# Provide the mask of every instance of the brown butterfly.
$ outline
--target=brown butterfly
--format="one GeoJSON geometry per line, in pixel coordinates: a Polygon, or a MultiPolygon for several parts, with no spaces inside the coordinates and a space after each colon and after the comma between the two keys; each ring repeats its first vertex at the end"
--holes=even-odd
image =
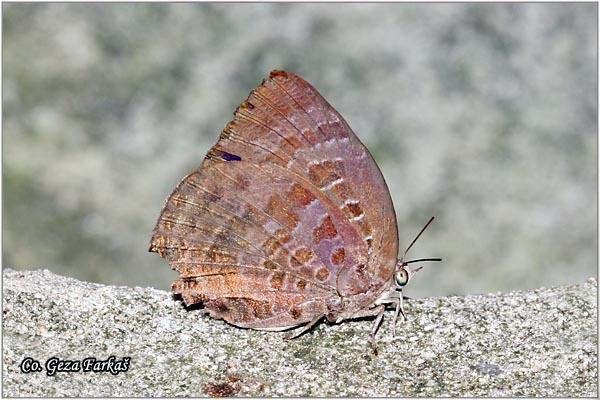
{"type": "MultiPolygon", "coordinates": [[[[396,219],[391,197],[381,172],[370,154],[341,116],[311,85],[295,74],[282,71],[273,71],[234,112],[235,119],[229,122],[199,168],[181,181],[167,200],[154,229],[149,250],[162,256],[181,275],[172,285],[173,292],[181,295],[186,305],[202,303],[211,317],[222,319],[238,327],[266,330],[283,330],[304,325],[293,337],[300,335],[324,317],[331,322],[376,315],[371,335],[375,335],[382,319],[386,305],[395,305],[394,329],[399,312],[403,314],[401,289],[418,269],[409,269],[408,264],[419,261],[437,261],[441,259],[403,260],[405,254],[398,260],[398,236],[396,219]]],[[[432,218],[412,242],[407,251],[433,219],[432,218]]]]}

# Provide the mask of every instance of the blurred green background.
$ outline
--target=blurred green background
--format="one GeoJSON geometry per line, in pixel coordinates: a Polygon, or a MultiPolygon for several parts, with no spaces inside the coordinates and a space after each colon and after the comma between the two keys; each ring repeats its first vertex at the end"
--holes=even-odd
{"type": "Polygon", "coordinates": [[[406,291],[412,297],[522,289],[578,282],[597,274],[597,4],[45,4],[3,4],[3,266],[19,269],[47,268],[60,274],[97,282],[167,288],[176,275],[158,255],[147,252],[151,232],[165,200],[180,179],[198,166],[237,106],[272,69],[292,70],[307,79],[334,105],[373,154],[385,176],[395,204],[400,233],[400,246],[403,250],[432,214],[438,219],[411,251],[411,257],[443,256],[443,263],[429,263],[406,291]]]}

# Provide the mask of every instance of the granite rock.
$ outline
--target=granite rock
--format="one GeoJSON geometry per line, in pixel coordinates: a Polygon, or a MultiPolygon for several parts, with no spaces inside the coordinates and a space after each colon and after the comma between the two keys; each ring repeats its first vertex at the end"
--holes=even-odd
{"type": "Polygon", "coordinates": [[[283,340],[284,334],[240,329],[210,318],[197,309],[188,311],[168,292],[151,288],[107,286],[55,275],[48,270],[20,271],[4,269],[3,277],[3,396],[303,396],[576,396],[597,397],[597,281],[592,278],[581,284],[528,291],[457,297],[411,299],[404,304],[409,320],[399,322],[398,335],[392,338],[389,322],[392,312],[387,313],[374,345],[369,342],[370,319],[333,325],[321,322],[310,332],[293,341],[283,340]],[[80,362],[90,357],[105,361],[111,356],[122,365],[125,356],[130,358],[128,371],[106,372],[57,372],[51,376],[53,361],[46,365],[51,357],[80,362]],[[39,371],[23,373],[20,366],[26,357],[39,362],[39,371]]]}

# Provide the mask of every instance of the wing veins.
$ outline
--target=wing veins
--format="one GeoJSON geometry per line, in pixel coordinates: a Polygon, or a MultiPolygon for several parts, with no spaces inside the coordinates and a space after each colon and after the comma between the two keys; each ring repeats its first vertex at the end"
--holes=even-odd
{"type": "Polygon", "coordinates": [[[269,101],[267,97],[255,91],[254,95],[272,109],[282,116],[288,124],[301,134],[300,135],[306,140],[306,141],[311,147],[315,145],[313,143],[307,139],[303,132],[291,121],[288,118],[284,113],[283,111],[282,111],[272,103],[269,101]]]}
{"type": "MultiPolygon", "coordinates": [[[[296,256],[292,255],[288,249],[284,247],[284,243],[283,243],[263,228],[262,224],[255,223],[250,220],[238,215],[234,213],[230,210],[226,208],[222,207],[216,203],[212,203],[226,214],[244,222],[248,225],[257,227],[263,230],[267,237],[275,240],[287,254],[298,262],[300,262],[296,256]]],[[[210,212],[214,215],[221,217],[223,216],[214,212],[207,208],[197,203],[188,200],[182,199],[178,197],[177,199],[202,210],[205,210],[210,212]]],[[[276,220],[268,214],[264,213],[266,215],[278,224],[281,228],[285,228],[276,220]]],[[[258,209],[250,205],[253,209],[258,210],[258,209]]],[[[210,194],[210,191],[206,190],[206,192],[210,194]]],[[[271,258],[264,257],[269,260],[271,258]]],[[[253,254],[252,252],[247,254],[253,254]]]]}
{"type": "MultiPolygon", "coordinates": [[[[321,129],[319,125],[309,113],[301,105],[280,83],[273,79],[272,81],[281,91],[287,95],[297,107],[297,108],[303,112],[306,117],[304,118],[311,120],[314,126],[316,126],[318,132],[322,135],[324,140],[327,141],[328,137],[321,129]]],[[[324,121],[328,121],[326,117],[324,121]]],[[[319,111],[321,111],[320,109],[319,107],[319,111]]]]}
{"type": "MultiPolygon", "coordinates": [[[[290,146],[294,147],[293,143],[290,142],[288,138],[283,135],[276,130],[261,122],[260,119],[256,118],[252,115],[243,113],[240,110],[236,115],[238,118],[255,123],[255,124],[267,129],[275,133],[275,134],[279,136],[287,142],[290,146]]],[[[292,155],[290,155],[291,159],[292,155]]]]}
{"type": "MultiPolygon", "coordinates": [[[[294,175],[297,179],[296,182],[304,183],[308,185],[306,186],[312,187],[323,196],[328,197],[318,187],[311,182],[307,180],[302,176],[292,170],[287,169],[273,163],[272,165],[276,168],[281,168],[282,174],[284,176],[289,176],[290,173],[294,175]]],[[[263,169],[258,165],[254,163],[248,163],[255,167],[264,173],[268,175],[272,175],[271,173],[263,169]]],[[[349,222],[351,227],[357,235],[359,237],[362,239],[362,237],[356,226],[351,222],[349,222]]],[[[318,254],[312,243],[307,246],[316,254],[318,254]]],[[[335,213],[340,212],[339,208],[334,207],[335,213]]],[[[283,210],[290,212],[284,205],[283,210]]],[[[323,260],[319,258],[322,264],[326,266],[323,260]]],[[[346,219],[342,217],[341,221],[346,221],[346,219]]],[[[361,239],[361,243],[366,245],[361,239]]],[[[321,203],[326,204],[322,202],[322,200],[321,203]]]]}
{"type": "MultiPolygon", "coordinates": [[[[317,286],[326,288],[331,291],[335,291],[335,288],[331,286],[316,282],[307,277],[302,276],[298,276],[299,278],[316,285],[317,286]]],[[[263,212],[266,216],[279,225],[280,228],[285,229],[289,229],[274,217],[267,213],[253,206],[249,203],[244,201],[244,202],[252,207],[257,210],[263,212]]],[[[265,253],[261,252],[267,260],[273,261],[281,270],[283,272],[289,271],[290,269],[284,267],[279,263],[272,259],[265,253]]],[[[225,177],[236,183],[236,180],[215,166],[215,169],[221,173],[225,177]]],[[[277,241],[286,252],[288,254],[293,257],[298,261],[296,257],[292,255],[286,247],[278,240],[277,241]]],[[[268,172],[260,168],[257,164],[249,163],[257,168],[266,175],[268,172]]],[[[310,244],[309,246],[314,252],[314,249],[310,244]]],[[[323,260],[319,259],[324,266],[323,260]]],[[[270,233],[268,237],[272,237],[270,233]]],[[[302,243],[305,245],[307,243],[302,243]]]]}
{"type": "Polygon", "coordinates": [[[288,155],[290,158],[290,160],[287,160],[265,147],[257,143],[243,140],[240,136],[236,135],[231,135],[230,137],[232,141],[233,140],[245,145],[250,145],[255,146],[263,150],[268,152],[274,156],[278,158],[287,164],[292,158],[289,154],[284,151],[284,154],[288,155]]]}
{"type": "MultiPolygon", "coordinates": [[[[253,248],[257,250],[259,255],[262,254],[269,260],[268,256],[255,246],[247,239],[237,234],[232,230],[223,225],[216,223],[214,224],[222,228],[226,231],[231,233],[232,235],[237,237],[247,243],[253,248]]],[[[170,220],[166,218],[161,215],[161,220],[168,222],[174,223],[180,225],[187,226],[193,228],[200,228],[200,226],[195,224],[185,223],[181,221],[174,220],[170,220]]],[[[220,214],[211,213],[215,215],[219,215],[220,214]]]]}

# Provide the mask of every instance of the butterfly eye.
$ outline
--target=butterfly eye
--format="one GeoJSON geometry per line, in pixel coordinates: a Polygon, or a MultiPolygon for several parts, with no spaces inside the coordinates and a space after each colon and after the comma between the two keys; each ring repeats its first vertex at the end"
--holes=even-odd
{"type": "Polygon", "coordinates": [[[408,282],[409,278],[408,272],[404,269],[400,269],[395,275],[395,281],[397,285],[397,286],[401,287],[405,286],[408,282]]]}

